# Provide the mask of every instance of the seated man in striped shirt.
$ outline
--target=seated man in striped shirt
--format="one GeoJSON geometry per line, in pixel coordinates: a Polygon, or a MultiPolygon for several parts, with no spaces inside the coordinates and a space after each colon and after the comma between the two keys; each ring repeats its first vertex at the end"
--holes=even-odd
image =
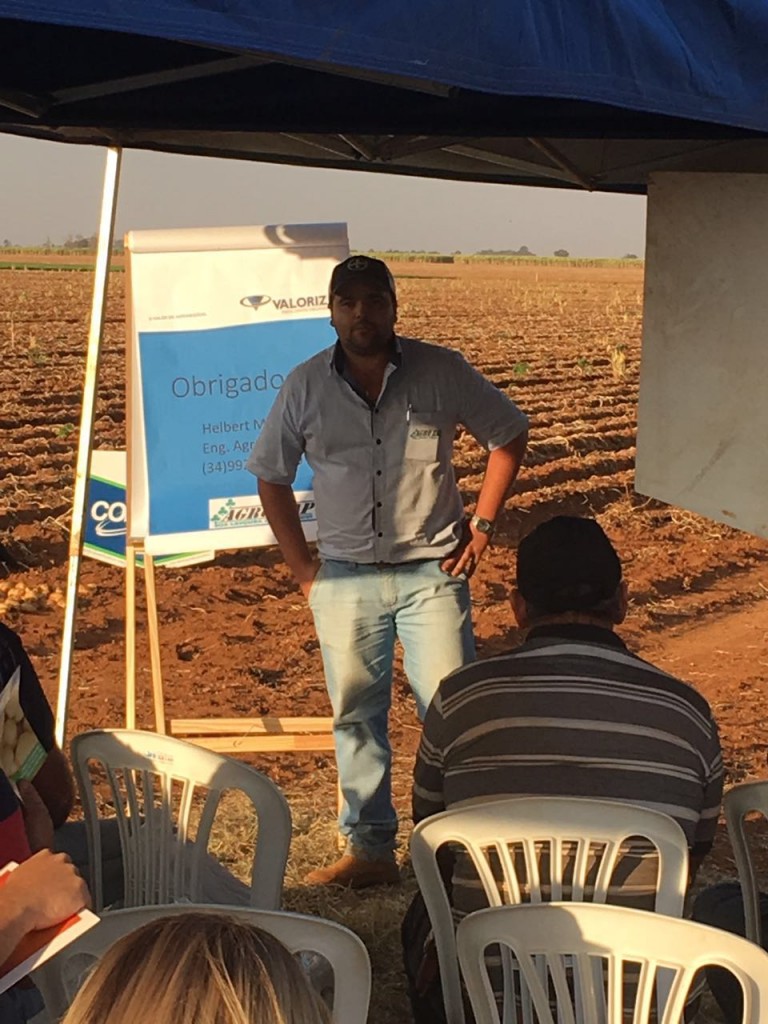
{"type": "MultiPolygon", "coordinates": [[[[678,821],[687,838],[691,856],[691,878],[713,843],[722,794],[722,761],[717,729],[706,700],[691,687],[632,654],[614,631],[627,612],[627,589],[616,552],[596,520],[560,516],[539,525],[520,543],[512,607],[519,626],[529,631],[523,644],[509,653],[467,665],[445,678],[428,710],[416,763],[413,791],[413,823],[449,808],[472,801],[515,796],[568,796],[616,800],[662,811],[678,821]]],[[[417,895],[403,924],[404,953],[416,1020],[440,1020],[442,1008],[423,901],[417,895]]],[[[615,902],[650,907],[657,867],[636,850],[632,865],[624,863],[624,877],[615,902]]],[[[487,904],[470,864],[460,857],[453,870],[452,898],[456,919],[487,904]]]]}

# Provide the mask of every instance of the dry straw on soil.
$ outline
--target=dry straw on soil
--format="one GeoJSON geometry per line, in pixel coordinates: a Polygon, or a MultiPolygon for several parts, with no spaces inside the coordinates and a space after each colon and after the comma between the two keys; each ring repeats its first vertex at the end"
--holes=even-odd
{"type": "MultiPolygon", "coordinates": [[[[405,1024],[412,1019],[406,995],[400,943],[400,922],[416,889],[416,883],[407,860],[407,833],[400,831],[400,859],[404,861],[402,883],[398,886],[379,887],[357,892],[337,887],[309,887],[302,882],[306,874],[318,866],[327,863],[336,856],[336,821],[330,811],[318,814],[316,795],[303,788],[289,794],[293,819],[293,835],[284,891],[284,909],[315,915],[338,922],[354,931],[364,942],[371,958],[373,982],[369,1020],[378,1024],[405,1024]]],[[[211,849],[237,876],[246,882],[255,833],[255,824],[248,804],[233,794],[223,803],[211,849]]]]}
{"type": "MultiPolygon", "coordinates": [[[[287,910],[315,915],[338,922],[354,931],[364,942],[371,958],[373,983],[369,1019],[370,1024],[410,1024],[412,1017],[406,994],[400,940],[400,924],[417,887],[407,856],[407,847],[410,828],[406,822],[399,835],[402,882],[398,887],[381,887],[355,892],[337,887],[308,887],[303,882],[304,875],[335,856],[336,822],[330,812],[318,816],[316,799],[304,788],[289,794],[293,818],[293,835],[284,891],[284,906],[287,910]]],[[[255,834],[255,824],[248,803],[234,794],[223,801],[212,850],[239,878],[246,882],[255,834]]],[[[706,994],[695,1024],[722,1024],[722,1018],[712,998],[706,994]]],[[[706,861],[696,885],[696,891],[720,879],[719,871],[706,861]]],[[[752,837],[764,856],[768,853],[765,834],[752,837]]]]}

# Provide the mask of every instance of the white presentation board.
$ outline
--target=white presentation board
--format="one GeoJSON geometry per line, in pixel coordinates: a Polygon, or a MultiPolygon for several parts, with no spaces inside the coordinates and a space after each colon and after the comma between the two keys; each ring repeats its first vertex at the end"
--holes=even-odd
{"type": "MultiPolygon", "coordinates": [[[[130,343],[128,421],[129,453],[129,536],[153,555],[267,545],[275,542],[257,496],[255,478],[244,468],[251,448],[286,375],[294,366],[335,341],[326,304],[332,267],[349,254],[345,224],[322,224],[130,232],[126,237],[129,276],[128,307],[130,343]]],[[[312,540],[316,533],[311,471],[303,462],[293,488],[306,534],[312,540]]]]}
{"type": "Polygon", "coordinates": [[[635,490],[763,537],[768,536],[768,405],[765,398],[768,375],[768,175],[671,173],[654,174],[649,185],[644,316],[635,490]]]}

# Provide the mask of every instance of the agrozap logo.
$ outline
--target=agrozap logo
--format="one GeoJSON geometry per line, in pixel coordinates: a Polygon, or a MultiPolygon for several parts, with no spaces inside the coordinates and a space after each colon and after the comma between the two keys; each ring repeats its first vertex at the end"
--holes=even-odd
{"type": "Polygon", "coordinates": [[[256,310],[267,304],[271,301],[271,297],[266,295],[253,295],[244,297],[240,300],[240,304],[243,306],[249,307],[256,310]]]}
{"type": "MultiPolygon", "coordinates": [[[[242,526],[267,526],[268,522],[261,504],[247,497],[209,499],[209,526],[213,529],[223,529],[242,526]]],[[[297,505],[300,521],[305,522],[312,522],[316,521],[315,500],[299,500],[297,505]]]]}

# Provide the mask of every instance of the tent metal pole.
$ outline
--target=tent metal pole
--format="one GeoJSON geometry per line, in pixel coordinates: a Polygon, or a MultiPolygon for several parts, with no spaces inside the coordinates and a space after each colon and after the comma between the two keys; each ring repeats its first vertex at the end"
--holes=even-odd
{"type": "Polygon", "coordinates": [[[563,170],[568,174],[587,191],[592,192],[595,187],[595,181],[584,175],[574,163],[563,156],[554,145],[544,139],[528,137],[527,141],[546,156],[559,168],[563,170]]]}
{"type": "Polygon", "coordinates": [[[122,154],[122,148],[111,147],[107,149],[90,321],[77,457],[70,538],[65,610],[55,724],[55,739],[59,747],[63,747],[66,729],[70,680],[74,639],[78,581],[82,554],[83,532],[88,491],[99,368],[117,202],[122,154]]]}

